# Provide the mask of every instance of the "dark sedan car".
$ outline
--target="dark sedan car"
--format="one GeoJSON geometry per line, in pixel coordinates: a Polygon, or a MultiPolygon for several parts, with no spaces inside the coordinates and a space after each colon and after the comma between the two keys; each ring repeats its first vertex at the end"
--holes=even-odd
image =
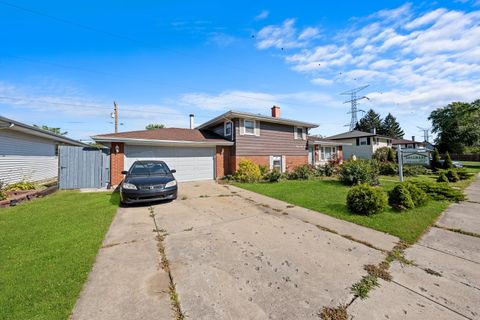
{"type": "Polygon", "coordinates": [[[121,204],[127,204],[149,202],[163,200],[173,200],[177,198],[177,182],[172,174],[176,172],[175,170],[170,170],[165,162],[161,161],[145,160],[147,161],[135,161],[129,170],[121,172],[126,175],[120,186],[121,204]]]}

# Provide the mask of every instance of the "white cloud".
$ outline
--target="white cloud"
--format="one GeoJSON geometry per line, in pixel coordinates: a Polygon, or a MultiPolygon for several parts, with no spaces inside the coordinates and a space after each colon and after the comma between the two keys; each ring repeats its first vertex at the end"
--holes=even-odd
{"type": "Polygon", "coordinates": [[[269,15],[270,14],[269,11],[265,10],[263,10],[254,18],[257,20],[261,20],[266,19],[269,15]]]}
{"type": "Polygon", "coordinates": [[[305,40],[312,39],[318,37],[319,33],[319,32],[318,28],[312,27],[307,27],[302,31],[298,37],[299,40],[305,40]]]}
{"type": "Polygon", "coordinates": [[[263,28],[258,32],[256,45],[258,49],[262,49],[275,48],[279,49],[296,48],[306,47],[310,42],[310,41],[319,37],[319,29],[315,27],[307,27],[300,31],[295,26],[295,19],[286,19],[279,25],[269,25],[263,28]]]}
{"type": "MultiPolygon", "coordinates": [[[[479,97],[480,85],[480,10],[463,11],[440,8],[418,13],[409,3],[398,8],[380,11],[366,17],[354,20],[351,26],[328,39],[323,35],[321,39],[317,39],[304,43],[300,42],[292,19],[288,20],[288,32],[276,33],[275,44],[295,40],[298,45],[292,47],[294,51],[283,58],[293,70],[307,75],[312,83],[324,86],[331,83],[357,85],[361,83],[370,83],[381,89],[383,94],[372,93],[372,103],[384,108],[395,106],[396,110],[419,111],[427,112],[433,108],[458,100],[470,101],[479,97]]],[[[264,45],[258,47],[263,49],[275,46],[264,45]]]]}
{"type": "Polygon", "coordinates": [[[208,39],[207,43],[209,44],[213,44],[219,47],[224,48],[229,46],[236,42],[237,40],[236,38],[232,36],[225,33],[217,32],[213,32],[208,39]]]}

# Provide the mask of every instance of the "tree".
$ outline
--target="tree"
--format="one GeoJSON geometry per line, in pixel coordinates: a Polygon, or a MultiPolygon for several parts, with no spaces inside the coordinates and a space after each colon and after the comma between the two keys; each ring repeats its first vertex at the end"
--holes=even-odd
{"type": "Polygon", "coordinates": [[[37,128],[39,128],[53,133],[56,134],[64,136],[68,134],[68,132],[66,131],[62,132],[60,128],[56,127],[49,127],[45,125],[39,126],[35,124],[33,126],[37,128]]]}
{"type": "Polygon", "coordinates": [[[147,130],[153,130],[158,129],[165,128],[165,125],[161,124],[153,123],[149,124],[144,128],[147,130]]]}
{"type": "Polygon", "coordinates": [[[453,168],[453,164],[449,153],[447,150],[444,161],[443,166],[444,169],[449,169],[453,168]]]}
{"type": "Polygon", "coordinates": [[[400,125],[394,116],[390,113],[389,113],[382,122],[381,128],[379,131],[379,133],[388,137],[399,139],[403,138],[404,134],[404,132],[400,126],[400,125]]]}
{"type": "Polygon", "coordinates": [[[437,149],[435,148],[432,153],[431,168],[434,172],[438,171],[442,166],[440,160],[440,155],[437,149]]]}
{"type": "Polygon", "coordinates": [[[428,119],[432,121],[432,132],[437,134],[435,141],[441,153],[448,151],[452,153],[464,153],[467,149],[480,147],[480,99],[471,103],[455,102],[432,111],[428,119]]]}
{"type": "Polygon", "coordinates": [[[374,128],[375,128],[378,134],[381,130],[382,126],[382,122],[379,114],[377,113],[372,109],[370,109],[360,120],[357,124],[355,128],[355,130],[361,130],[359,131],[369,132],[374,128]]]}

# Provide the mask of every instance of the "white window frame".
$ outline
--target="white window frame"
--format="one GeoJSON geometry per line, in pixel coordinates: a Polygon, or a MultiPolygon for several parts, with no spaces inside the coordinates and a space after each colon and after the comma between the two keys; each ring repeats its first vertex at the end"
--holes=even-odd
{"type": "Polygon", "coordinates": [[[323,161],[329,161],[333,159],[336,155],[337,151],[335,146],[322,146],[320,152],[320,160],[323,161]],[[327,159],[326,154],[326,148],[329,148],[330,150],[330,155],[327,159]]]}
{"type": "Polygon", "coordinates": [[[306,140],[306,128],[302,127],[294,127],[294,139],[301,140],[306,140]],[[301,136],[298,135],[298,130],[300,130],[302,131],[301,136]]]}
{"type": "Polygon", "coordinates": [[[233,128],[233,123],[231,121],[227,121],[225,122],[224,123],[224,136],[228,136],[228,137],[232,136],[233,128]],[[227,128],[229,127],[230,129],[230,133],[227,133],[227,128]]]}
{"type": "Polygon", "coordinates": [[[360,137],[359,140],[359,145],[361,146],[368,145],[368,141],[367,137],[360,137]]]}
{"type": "Polygon", "coordinates": [[[256,121],[251,119],[244,119],[244,134],[247,135],[255,135],[256,121]],[[251,122],[252,124],[252,128],[250,128],[254,131],[252,132],[247,132],[247,128],[246,124],[247,122],[251,122]]]}

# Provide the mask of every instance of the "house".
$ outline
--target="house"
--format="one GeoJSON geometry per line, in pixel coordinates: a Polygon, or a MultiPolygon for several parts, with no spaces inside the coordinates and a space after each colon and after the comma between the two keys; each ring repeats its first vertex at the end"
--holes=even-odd
{"type": "Polygon", "coordinates": [[[325,164],[331,161],[337,161],[341,162],[343,159],[343,147],[351,145],[350,143],[346,143],[314,136],[308,136],[309,160],[309,164],[316,166],[325,164]]]}
{"type": "Polygon", "coordinates": [[[7,184],[13,183],[24,180],[38,182],[56,179],[58,175],[58,146],[62,145],[79,146],[87,146],[87,145],[75,140],[35,127],[0,116],[0,180],[7,184]]]}
{"type": "Polygon", "coordinates": [[[344,143],[349,145],[344,145],[342,149],[343,153],[343,159],[348,159],[354,156],[359,159],[371,159],[373,155],[378,148],[385,147],[392,147],[392,138],[380,135],[379,136],[376,132],[374,128],[371,133],[355,130],[339,134],[333,136],[327,137],[328,140],[332,140],[338,142],[344,143]]]}
{"type": "Polygon", "coordinates": [[[424,142],[416,141],[415,140],[415,136],[412,136],[412,140],[402,139],[393,139],[392,142],[392,147],[396,149],[399,145],[403,149],[425,149],[426,145],[424,142]]]}
{"type": "Polygon", "coordinates": [[[164,160],[170,168],[178,171],[175,175],[178,181],[187,181],[216,179],[232,173],[237,169],[242,159],[248,159],[260,165],[264,165],[271,169],[277,169],[283,172],[294,168],[299,165],[308,163],[308,146],[307,142],[308,130],[318,126],[314,124],[280,117],[280,107],[274,106],[271,110],[271,116],[243,112],[229,111],[218,116],[195,128],[192,114],[190,129],[168,128],[96,135],[92,139],[111,148],[111,185],[117,185],[124,179],[120,171],[127,170],[135,160],[150,159],[164,160]]]}

